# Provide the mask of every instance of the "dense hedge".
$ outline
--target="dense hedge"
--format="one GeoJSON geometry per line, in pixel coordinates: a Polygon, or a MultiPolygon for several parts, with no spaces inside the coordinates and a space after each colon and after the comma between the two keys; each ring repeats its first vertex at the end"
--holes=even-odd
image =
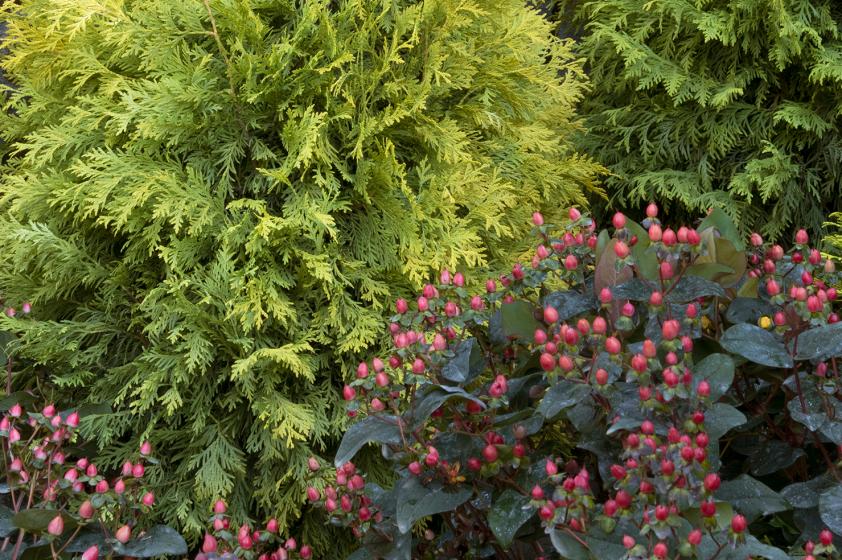
{"type": "Polygon", "coordinates": [[[599,167],[574,153],[570,138],[580,127],[574,109],[586,89],[583,73],[567,44],[551,39],[550,25],[516,0],[474,2],[385,0],[274,2],[251,0],[197,2],[131,1],[115,3],[28,0],[2,8],[9,27],[3,69],[17,86],[0,121],[7,163],[2,171],[0,241],[10,265],[0,270],[0,291],[11,305],[29,298],[36,309],[32,322],[6,318],[4,326],[20,334],[19,354],[47,367],[65,395],[113,407],[86,428],[104,450],[103,462],[115,465],[144,437],[164,452],[162,466],[151,469],[166,520],[196,532],[212,500],[229,495],[233,518],[261,512],[277,515],[283,528],[300,514],[307,457],[331,448],[345,422],[337,389],[354,354],[380,341],[385,301],[443,266],[494,266],[517,252],[533,206],[557,216],[561,201],[583,200],[599,167]]]}
{"type": "Polygon", "coordinates": [[[563,32],[582,38],[578,50],[585,58],[594,89],[582,105],[591,134],[582,137],[582,146],[613,171],[606,184],[612,206],[625,208],[657,199],[671,215],[686,217],[717,206],[732,216],[744,232],[754,228],[774,240],[802,225],[818,234],[827,215],[841,209],[842,165],[842,4],[831,0],[795,0],[784,2],[761,0],[717,0],[704,2],[629,0],[563,1],[551,3],[563,32]]]}

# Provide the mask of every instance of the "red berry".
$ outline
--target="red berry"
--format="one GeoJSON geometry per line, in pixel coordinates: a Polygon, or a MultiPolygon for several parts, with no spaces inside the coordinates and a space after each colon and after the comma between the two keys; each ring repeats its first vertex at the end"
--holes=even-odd
{"type": "Polygon", "coordinates": [[[700,507],[702,515],[706,517],[713,517],[716,513],[716,506],[714,502],[710,501],[705,501],[707,502],[702,502],[700,507]]]}
{"type": "Polygon", "coordinates": [[[630,250],[627,244],[621,241],[617,241],[614,246],[614,251],[616,256],[621,259],[625,259],[629,254],[630,250]]]}
{"type": "Polygon", "coordinates": [[[626,217],[620,212],[618,212],[613,215],[612,222],[613,226],[617,229],[621,229],[625,227],[626,221],[626,217]]]}
{"type": "Polygon", "coordinates": [[[498,451],[495,445],[487,445],[483,450],[483,456],[486,461],[490,463],[496,461],[498,457],[498,451]]]}
{"type": "Polygon", "coordinates": [[[656,204],[655,203],[651,203],[647,206],[646,211],[646,213],[647,217],[651,218],[655,218],[658,214],[658,208],[656,204]]]}
{"type": "Polygon", "coordinates": [[[123,525],[116,531],[114,536],[116,540],[123,544],[129,541],[131,537],[131,528],[127,525],[123,525]]]}
{"type": "Polygon", "coordinates": [[[825,546],[830,546],[833,542],[833,535],[829,529],[823,529],[820,534],[819,537],[820,542],[825,546]]]}
{"type": "Polygon", "coordinates": [[[218,544],[216,539],[213,535],[206,533],[202,545],[202,552],[207,553],[212,553],[216,552],[218,544]]]}
{"type": "Polygon", "coordinates": [[[552,518],[554,514],[554,507],[550,501],[546,505],[542,506],[539,510],[539,517],[544,520],[548,520],[552,518]]]}
{"type": "Polygon", "coordinates": [[[557,322],[559,318],[558,311],[554,308],[549,306],[544,308],[543,314],[543,318],[546,323],[551,324],[557,322]]]}
{"type": "Polygon", "coordinates": [[[597,384],[602,386],[607,384],[608,380],[608,374],[606,370],[602,369],[598,369],[595,373],[595,377],[597,384]]]}
{"type": "Polygon", "coordinates": [[[736,533],[740,533],[744,532],[747,527],[747,522],[745,517],[739,514],[733,516],[731,522],[731,526],[732,530],[736,533]]]}
{"type": "Polygon", "coordinates": [[[703,484],[706,491],[713,492],[717,490],[720,486],[721,480],[718,474],[714,473],[710,473],[705,476],[703,484]]]}
{"type": "Polygon", "coordinates": [[[653,548],[653,554],[656,558],[661,559],[666,558],[668,553],[668,549],[666,543],[658,542],[653,548]]]}
{"type": "Polygon", "coordinates": [[[605,344],[605,348],[608,353],[613,354],[618,354],[621,350],[621,343],[617,338],[613,337],[607,337],[605,344]]]}

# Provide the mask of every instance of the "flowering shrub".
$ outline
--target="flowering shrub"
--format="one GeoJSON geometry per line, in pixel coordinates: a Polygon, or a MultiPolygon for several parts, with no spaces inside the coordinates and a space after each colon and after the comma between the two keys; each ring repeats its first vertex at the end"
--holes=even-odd
{"type": "MultiPolygon", "coordinates": [[[[308,560],[314,557],[312,547],[306,544],[299,546],[295,538],[286,538],[279,536],[279,521],[273,518],[267,522],[263,531],[257,530],[246,524],[240,526],[235,537],[230,530],[230,518],[226,515],[227,505],[219,499],[214,505],[210,521],[213,531],[206,533],[201,545],[201,552],[196,556],[196,560],[291,560],[295,559],[308,560]]],[[[310,459],[313,470],[317,469],[318,464],[314,458],[310,459]]]]}
{"type": "Polygon", "coordinates": [[[658,208],[651,204],[642,226],[617,213],[610,231],[597,232],[593,221],[572,208],[566,224],[548,225],[540,214],[533,216],[538,244],[530,264],[515,264],[510,274],[486,283],[484,293],[471,292],[462,273],[443,272],[437,285],[427,285],[414,303],[398,300],[390,328],[395,343],[389,355],[362,363],[343,391],[353,421],[337,451],[335,483],[314,482],[307,498],[327,512],[331,522],[350,528],[362,544],[354,558],[483,558],[654,559],[836,558],[842,527],[842,485],[839,480],[842,415],[837,358],[842,355],[842,324],[834,311],[836,272],[800,230],[789,253],[754,234],[747,247],[723,212],[713,211],[695,228],[671,229],[658,221],[658,208]],[[368,443],[380,444],[397,477],[392,488],[376,486],[350,461],[368,443]]]}
{"type": "Polygon", "coordinates": [[[84,560],[115,556],[148,557],[187,554],[186,542],[173,529],[165,526],[144,527],[143,518],[155,505],[155,495],[144,487],[144,463],[156,463],[149,442],[142,443],[137,461],[124,463],[121,474],[111,477],[104,476],[93,461],[85,457],[73,458],[80,448],[76,430],[80,421],[79,411],[60,412],[50,403],[37,412],[26,411],[17,399],[25,394],[12,394],[2,401],[3,416],[0,420],[0,444],[2,448],[5,483],[2,487],[3,498],[0,507],[0,534],[3,556],[11,560],[79,556],[84,560]]]}

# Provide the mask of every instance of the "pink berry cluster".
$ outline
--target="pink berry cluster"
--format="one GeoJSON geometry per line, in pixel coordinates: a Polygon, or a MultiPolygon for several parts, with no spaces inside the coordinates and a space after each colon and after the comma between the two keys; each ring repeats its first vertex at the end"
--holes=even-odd
{"type": "MultiPolygon", "coordinates": [[[[514,491],[523,497],[547,535],[565,535],[586,549],[593,530],[614,534],[627,559],[693,557],[708,545],[718,551],[746,543],[750,521],[720,498],[718,402],[733,381],[714,380],[718,372],[703,368],[697,345],[718,341],[725,330],[725,303],[743,293],[770,307],[774,318],[758,323],[788,343],[807,330],[836,322],[835,266],[809,245],[807,234],[800,230],[789,253],[779,245],[767,246],[756,233],[743,253],[738,240],[705,221],[698,227],[671,228],[660,221],[658,206],[651,204],[641,225],[618,213],[613,216],[610,229],[599,233],[593,220],[572,208],[563,224],[548,224],[538,212],[532,217],[538,241],[527,265],[516,263],[507,274],[476,284],[462,272],[442,271],[436,283],[426,284],[413,302],[399,298],[389,327],[393,345],[387,354],[360,363],[342,392],[350,415],[357,423],[373,418],[396,427],[382,445],[398,476],[448,494],[467,487],[477,499],[456,505],[438,528],[450,541],[440,543],[432,526],[415,546],[418,553],[454,555],[488,545],[506,559],[487,497],[514,491]],[[548,434],[588,430],[587,422],[603,424],[610,463],[597,465],[594,455],[574,453],[548,434]],[[561,411],[590,403],[590,420],[564,419],[561,411]]],[[[366,476],[349,462],[336,468],[336,485],[308,488],[308,499],[364,541],[390,540],[387,509],[367,491],[366,476]]],[[[810,365],[820,380],[838,377],[835,360],[810,365]]],[[[526,540],[536,557],[546,557],[548,540],[534,535],[526,540]]],[[[805,438],[792,432],[786,442],[800,444],[805,438]]],[[[777,434],[790,429],[774,426],[777,434]]]]}
{"type": "MultiPolygon", "coordinates": [[[[365,479],[352,462],[347,462],[335,470],[335,484],[329,484],[321,491],[314,486],[308,486],[307,491],[308,502],[318,507],[322,507],[330,515],[332,520],[351,530],[356,537],[361,537],[369,528],[372,523],[379,523],[383,518],[382,514],[373,504],[372,500],[365,492],[366,484],[365,479]]],[[[315,473],[320,469],[319,462],[312,457],[309,461],[310,472],[315,473]]]]}
{"type": "Polygon", "coordinates": [[[279,533],[279,523],[275,518],[267,521],[263,530],[258,529],[244,523],[237,529],[236,534],[232,531],[230,519],[227,513],[227,504],[222,500],[217,500],[213,506],[213,513],[209,520],[212,531],[205,534],[196,560],[291,560],[295,559],[308,560],[313,558],[313,551],[311,546],[305,544],[300,546],[294,538],[284,538],[279,533]]]}
{"type": "MultiPolygon", "coordinates": [[[[45,405],[39,412],[28,412],[17,402],[0,419],[0,444],[2,448],[7,482],[13,511],[18,512],[40,509],[45,509],[57,512],[43,531],[51,543],[54,556],[59,556],[81,530],[88,527],[107,534],[112,541],[125,544],[132,538],[135,525],[146,515],[150,513],[155,502],[155,494],[144,487],[145,460],[153,461],[150,442],[140,444],[140,453],[135,462],[127,461],[123,464],[121,473],[116,476],[104,476],[94,462],[85,457],[74,460],[70,457],[68,448],[77,441],[77,430],[80,420],[79,412],[60,413],[54,404],[45,405]],[[79,528],[68,537],[70,531],[64,525],[68,518],[79,528]]],[[[96,560],[102,552],[110,556],[109,551],[100,551],[99,545],[93,545],[83,552],[83,560],[96,560]]],[[[25,533],[21,530],[13,549],[12,558],[17,557],[25,533]]]]}

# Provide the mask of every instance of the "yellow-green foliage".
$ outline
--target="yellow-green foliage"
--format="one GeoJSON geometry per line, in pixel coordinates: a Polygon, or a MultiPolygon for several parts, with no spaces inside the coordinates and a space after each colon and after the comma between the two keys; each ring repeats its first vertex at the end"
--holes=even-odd
{"type": "Polygon", "coordinates": [[[0,271],[0,290],[9,301],[33,300],[36,320],[5,320],[5,326],[21,332],[20,352],[49,368],[57,383],[90,402],[111,404],[115,413],[98,417],[89,430],[115,464],[143,438],[151,438],[164,462],[150,474],[159,482],[165,519],[195,532],[204,522],[212,499],[229,495],[236,515],[273,513],[286,525],[300,516],[307,456],[329,452],[345,422],[337,388],[351,372],[355,354],[379,341],[389,300],[442,266],[489,266],[508,261],[536,208],[551,218],[590,189],[598,166],[573,152],[569,139],[580,128],[573,108],[586,89],[582,71],[568,44],[551,39],[550,26],[518,0],[344,0],[26,0],[3,8],[10,27],[4,69],[16,85],[0,125],[5,139],[0,238],[8,263],[0,271]]]}

